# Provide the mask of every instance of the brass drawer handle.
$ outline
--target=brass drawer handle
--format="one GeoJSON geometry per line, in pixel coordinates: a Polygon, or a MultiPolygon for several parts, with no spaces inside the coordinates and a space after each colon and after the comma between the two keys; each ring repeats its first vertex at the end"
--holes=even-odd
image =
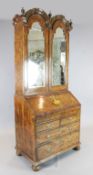
{"type": "Polygon", "coordinates": [[[70,135],[72,132],[72,127],[67,128],[69,129],[70,135]]]}
{"type": "Polygon", "coordinates": [[[59,133],[60,134],[63,132],[60,130],[59,133]]]}
{"type": "Polygon", "coordinates": [[[48,124],[48,128],[50,128],[51,124],[48,124]]]}
{"type": "Polygon", "coordinates": [[[47,138],[50,138],[50,135],[47,135],[47,138]]]}
{"type": "Polygon", "coordinates": [[[50,147],[46,149],[48,150],[46,151],[51,152],[52,150],[52,148],[50,147]]]}
{"type": "Polygon", "coordinates": [[[58,140],[58,144],[62,144],[64,142],[62,140],[58,140]]]}

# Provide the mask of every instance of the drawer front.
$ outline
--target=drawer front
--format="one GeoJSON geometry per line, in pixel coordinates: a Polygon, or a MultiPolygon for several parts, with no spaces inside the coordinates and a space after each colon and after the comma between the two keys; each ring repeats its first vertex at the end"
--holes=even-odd
{"type": "Polygon", "coordinates": [[[80,115],[80,109],[78,108],[74,109],[73,109],[61,111],[49,114],[45,115],[47,116],[41,117],[37,117],[36,123],[38,123],[36,124],[45,123],[49,121],[58,120],[61,118],[72,116],[80,115]]]}
{"type": "Polygon", "coordinates": [[[79,108],[77,109],[68,110],[64,111],[63,117],[67,117],[72,116],[80,115],[80,109],[79,108]]]}
{"type": "Polygon", "coordinates": [[[64,141],[65,147],[67,147],[76,143],[79,143],[79,134],[81,133],[77,132],[72,132],[74,133],[67,135],[68,136],[64,137],[64,141]]]}
{"type": "Polygon", "coordinates": [[[42,123],[44,123],[55,120],[59,120],[60,118],[63,114],[63,112],[57,112],[55,113],[47,114],[46,116],[39,118],[41,117],[38,117],[36,122],[37,124],[42,123]]]}
{"type": "Polygon", "coordinates": [[[44,123],[42,124],[36,125],[36,129],[37,133],[41,131],[54,129],[58,127],[59,127],[59,120],[56,120],[56,121],[44,123]]]}
{"type": "Polygon", "coordinates": [[[78,122],[74,123],[73,123],[69,125],[62,127],[49,131],[44,131],[40,133],[37,134],[37,144],[40,144],[45,142],[52,141],[50,140],[58,137],[61,137],[67,134],[71,133],[75,131],[79,131],[80,125],[80,123],[78,122]]]}
{"type": "Polygon", "coordinates": [[[65,150],[71,148],[69,147],[74,147],[75,145],[79,143],[79,132],[74,132],[74,133],[67,135],[65,137],[58,139],[60,138],[55,139],[49,143],[42,146],[38,148],[37,149],[38,160],[41,160],[48,157],[61,151],[63,151],[64,153],[65,150]]]}
{"type": "MultiPolygon", "coordinates": [[[[78,113],[75,115],[71,115],[73,116],[62,118],[61,121],[61,126],[62,126],[72,123],[79,121],[80,121],[80,115],[78,113]]],[[[69,114],[67,115],[69,116],[69,114]]]]}
{"type": "Polygon", "coordinates": [[[80,127],[80,123],[78,122],[74,123],[72,123],[63,127],[60,128],[60,136],[64,136],[68,134],[70,134],[76,131],[78,131],[79,133],[80,127]]]}

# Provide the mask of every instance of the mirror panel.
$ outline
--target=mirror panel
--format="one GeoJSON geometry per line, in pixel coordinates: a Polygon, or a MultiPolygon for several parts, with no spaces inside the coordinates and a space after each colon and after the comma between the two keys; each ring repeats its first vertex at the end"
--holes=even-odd
{"type": "Polygon", "coordinates": [[[42,87],[46,86],[45,85],[45,56],[44,49],[45,51],[44,46],[44,38],[42,30],[40,24],[38,22],[34,22],[32,26],[30,30],[29,29],[28,40],[28,56],[25,66],[25,85],[27,88],[28,89],[42,87]]]}
{"type": "Polygon", "coordinates": [[[52,58],[53,59],[52,62],[52,86],[63,85],[66,83],[66,41],[64,31],[63,32],[62,28],[57,28],[55,34],[54,33],[53,43],[52,58]]]}

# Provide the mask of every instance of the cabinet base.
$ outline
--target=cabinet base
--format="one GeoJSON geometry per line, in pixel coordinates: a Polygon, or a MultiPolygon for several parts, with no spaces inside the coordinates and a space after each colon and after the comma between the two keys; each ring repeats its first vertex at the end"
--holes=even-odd
{"type": "Polygon", "coordinates": [[[80,150],[80,145],[79,145],[75,147],[72,149],[76,151],[80,150]]]}
{"type": "Polygon", "coordinates": [[[22,154],[20,150],[18,149],[16,149],[16,155],[18,156],[22,156],[22,154]]]}
{"type": "Polygon", "coordinates": [[[32,170],[35,171],[39,171],[41,168],[41,164],[55,157],[56,156],[57,156],[68,151],[72,149],[75,150],[80,150],[80,145],[78,144],[79,145],[74,145],[70,147],[63,151],[56,153],[56,154],[44,159],[37,162],[32,161],[30,157],[27,156],[29,155],[27,155],[19,149],[16,149],[16,153],[18,156],[22,156],[22,155],[26,157],[26,158],[32,162],[32,170]]]}
{"type": "Polygon", "coordinates": [[[39,171],[40,169],[40,165],[34,165],[33,163],[32,168],[32,170],[35,171],[39,171]]]}

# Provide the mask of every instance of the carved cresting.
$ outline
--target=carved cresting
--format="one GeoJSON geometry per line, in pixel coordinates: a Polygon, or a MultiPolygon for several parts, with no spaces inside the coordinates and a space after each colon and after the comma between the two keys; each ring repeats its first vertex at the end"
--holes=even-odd
{"type": "Polygon", "coordinates": [[[64,23],[67,31],[73,30],[72,29],[72,23],[70,19],[70,21],[66,20],[65,16],[61,15],[56,15],[52,17],[52,14],[50,13],[48,14],[46,13],[42,10],[38,8],[35,8],[28,10],[26,13],[23,7],[21,10],[21,15],[15,15],[14,19],[13,20],[14,24],[17,24],[15,23],[21,20],[23,23],[27,23],[30,17],[32,17],[34,15],[38,15],[42,16],[42,17],[46,22],[45,23],[46,27],[50,29],[51,28],[52,28],[57,19],[58,20],[59,20],[64,23]]]}

